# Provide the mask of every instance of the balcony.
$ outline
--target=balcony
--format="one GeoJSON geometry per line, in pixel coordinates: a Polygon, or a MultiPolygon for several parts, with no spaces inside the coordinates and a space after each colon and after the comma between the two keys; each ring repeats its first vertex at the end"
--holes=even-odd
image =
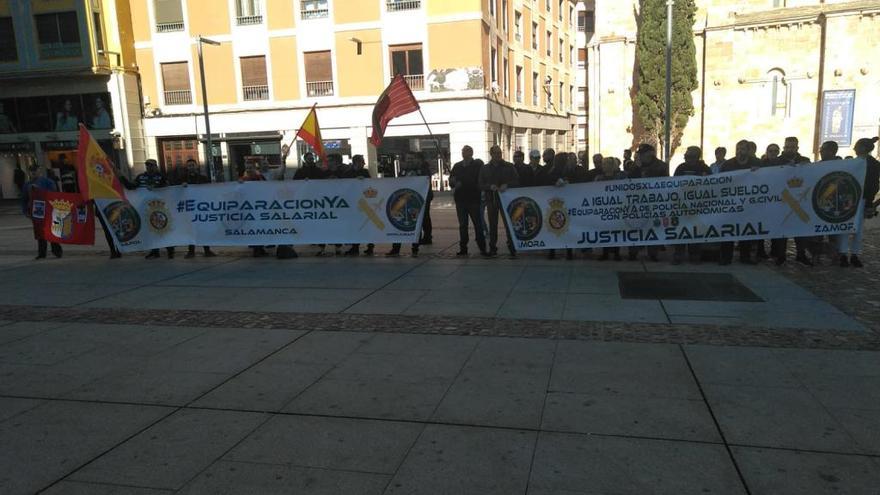
{"type": "Polygon", "coordinates": [[[419,9],[421,6],[421,0],[386,0],[386,6],[388,11],[393,12],[419,9]]]}
{"type": "Polygon", "coordinates": [[[317,8],[319,9],[303,10],[301,12],[301,17],[303,20],[307,20],[324,18],[328,18],[329,8],[317,8]]]}
{"type": "Polygon", "coordinates": [[[39,51],[41,59],[67,58],[74,57],[80,57],[82,54],[80,43],[76,42],[77,43],[41,43],[39,46],[39,51]]]}
{"type": "Polygon", "coordinates": [[[424,80],[425,82],[424,74],[416,74],[412,75],[404,75],[404,78],[407,84],[412,91],[419,91],[424,90],[424,80]]]}
{"type": "Polygon", "coordinates": [[[312,82],[306,82],[307,97],[317,97],[334,96],[334,85],[333,81],[316,81],[312,82]]]}
{"type": "Polygon", "coordinates": [[[269,100],[269,90],[267,85],[257,85],[253,86],[243,86],[243,99],[246,101],[269,100]]]}
{"type": "Polygon", "coordinates": [[[237,26],[245,26],[262,24],[263,20],[263,15],[252,15],[248,16],[237,16],[237,26]]]}
{"type": "Polygon", "coordinates": [[[156,23],[156,33],[162,33],[175,32],[184,31],[184,24],[184,21],[174,22],[156,23]]]}
{"type": "Polygon", "coordinates": [[[186,105],[192,103],[192,95],[190,90],[174,90],[170,91],[164,91],[164,95],[165,105],[186,105]]]}

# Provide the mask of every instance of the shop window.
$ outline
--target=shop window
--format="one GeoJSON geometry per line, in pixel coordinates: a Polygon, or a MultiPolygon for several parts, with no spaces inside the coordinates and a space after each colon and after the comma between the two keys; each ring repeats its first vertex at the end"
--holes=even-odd
{"type": "Polygon", "coordinates": [[[175,62],[171,63],[162,63],[161,66],[164,90],[164,97],[165,105],[183,105],[192,103],[192,97],[187,62],[175,62]]]}
{"type": "Polygon", "coordinates": [[[269,94],[265,56],[253,56],[249,57],[241,57],[240,62],[242,83],[243,99],[246,101],[261,100],[269,100],[269,94]]]}
{"type": "Polygon", "coordinates": [[[389,47],[392,70],[391,77],[399,74],[403,75],[411,90],[424,90],[424,84],[423,53],[421,44],[413,44],[409,45],[399,45],[389,47]]]}
{"type": "Polygon", "coordinates": [[[0,17],[0,62],[10,62],[15,61],[18,59],[16,42],[12,19],[11,17],[0,17]]]}
{"type": "Polygon", "coordinates": [[[34,16],[37,33],[39,53],[42,59],[47,59],[77,57],[81,56],[81,51],[78,18],[76,12],[59,12],[47,14],[40,14],[34,16]]]}
{"type": "Polygon", "coordinates": [[[184,21],[183,12],[181,4],[181,0],[154,0],[154,9],[156,21],[156,33],[176,32],[184,30],[184,21]]]}
{"type": "Polygon", "coordinates": [[[306,88],[308,97],[314,97],[333,96],[335,92],[332,72],[331,51],[320,51],[318,52],[308,52],[304,53],[304,62],[306,77],[306,88]]]}

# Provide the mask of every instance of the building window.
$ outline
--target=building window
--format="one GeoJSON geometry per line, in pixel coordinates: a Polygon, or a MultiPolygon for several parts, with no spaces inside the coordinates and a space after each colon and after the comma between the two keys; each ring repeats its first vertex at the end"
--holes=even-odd
{"type": "Polygon", "coordinates": [[[154,5],[156,24],[156,32],[160,33],[182,31],[184,30],[183,12],[180,0],[155,0],[154,5]]]}
{"type": "Polygon", "coordinates": [[[574,7],[569,7],[569,25],[571,26],[575,25],[576,20],[575,15],[575,11],[574,7]]]}
{"type": "Polygon", "coordinates": [[[95,12],[93,15],[94,28],[95,34],[95,42],[97,51],[100,53],[104,52],[105,48],[104,43],[103,32],[101,20],[100,13],[95,12]]]}
{"type": "Polygon", "coordinates": [[[392,77],[398,74],[403,75],[404,78],[411,90],[424,90],[424,74],[422,44],[412,44],[410,45],[401,45],[389,47],[392,70],[392,77]]]}
{"type": "Polygon", "coordinates": [[[490,80],[492,84],[493,88],[497,87],[497,65],[498,67],[497,51],[495,47],[490,48],[490,80]]]}
{"type": "Polygon", "coordinates": [[[247,101],[262,100],[269,100],[269,94],[265,56],[240,57],[241,78],[242,82],[243,100],[247,101]]]}
{"type": "Polygon", "coordinates": [[[503,90],[505,98],[509,98],[509,62],[506,56],[503,60],[503,82],[504,90],[503,90]]]}
{"type": "Polygon", "coordinates": [[[391,12],[393,12],[419,9],[421,6],[421,0],[386,0],[386,9],[391,12]]]}
{"type": "Polygon", "coordinates": [[[537,72],[533,72],[532,76],[532,105],[537,107],[539,99],[539,75],[537,72]]]}
{"type": "Polygon", "coordinates": [[[496,0],[489,0],[489,15],[494,18],[496,14],[496,8],[495,4],[496,0]]]}
{"type": "Polygon", "coordinates": [[[546,8],[546,12],[549,13],[551,12],[551,0],[546,0],[545,4],[546,8]]]}
{"type": "Polygon", "coordinates": [[[584,32],[591,34],[595,32],[595,11],[590,10],[588,11],[584,11],[584,32]]]}
{"type": "Polygon", "coordinates": [[[574,94],[575,89],[573,85],[569,85],[569,97],[570,95],[569,104],[569,110],[573,110],[575,98],[575,92],[574,94]]]}
{"type": "Polygon", "coordinates": [[[332,72],[331,51],[320,51],[318,52],[308,52],[304,53],[304,62],[306,77],[306,88],[308,97],[334,96],[334,85],[332,72]]]}
{"type": "Polygon", "coordinates": [[[235,0],[236,6],[237,26],[262,24],[263,20],[260,5],[260,0],[235,0]]]}
{"type": "Polygon", "coordinates": [[[162,63],[161,68],[164,91],[164,101],[166,106],[192,104],[192,99],[187,62],[174,62],[172,63],[162,63]]]}
{"type": "Polygon", "coordinates": [[[532,24],[532,28],[531,37],[533,51],[538,49],[538,23],[534,22],[532,24]]]}
{"type": "Polygon", "coordinates": [[[515,11],[515,38],[517,42],[522,42],[522,15],[520,11],[515,11]]]}
{"type": "Polygon", "coordinates": [[[586,91],[586,86],[582,86],[578,88],[578,95],[577,99],[578,103],[578,108],[579,110],[583,110],[585,109],[586,91]]]}
{"type": "Polygon", "coordinates": [[[790,84],[786,81],[784,72],[779,69],[774,69],[768,72],[771,86],[771,115],[783,118],[790,116],[789,112],[790,92],[790,84]]]}
{"type": "Polygon", "coordinates": [[[13,22],[11,17],[0,17],[0,61],[5,62],[15,61],[18,59],[14,28],[13,27],[13,22]]]}
{"type": "Polygon", "coordinates": [[[564,102],[564,83],[560,82],[558,86],[558,92],[557,96],[558,100],[557,105],[558,103],[558,110],[562,111],[565,107],[564,102]]]}
{"type": "Polygon", "coordinates": [[[563,40],[559,40],[558,53],[558,59],[560,63],[563,63],[564,59],[564,42],[563,40]]]}
{"type": "Polygon", "coordinates": [[[586,49],[584,48],[579,48],[578,51],[578,67],[580,68],[584,68],[586,63],[586,49]]]}
{"type": "Polygon", "coordinates": [[[301,0],[301,19],[315,19],[328,17],[329,11],[328,4],[328,0],[301,0]]]}
{"type": "Polygon", "coordinates": [[[773,0],[773,2],[772,3],[774,8],[786,7],[786,3],[785,0],[773,0]]]}
{"type": "Polygon", "coordinates": [[[515,71],[515,82],[516,86],[515,89],[516,103],[523,103],[523,66],[516,66],[515,71]]]}
{"type": "Polygon", "coordinates": [[[563,0],[559,0],[558,5],[558,19],[561,23],[563,20],[563,15],[564,9],[563,0]]]}
{"type": "Polygon", "coordinates": [[[547,31],[546,34],[546,41],[545,45],[546,49],[546,54],[548,57],[552,55],[552,35],[551,31],[547,31]]]}
{"type": "Polygon", "coordinates": [[[44,59],[75,57],[81,56],[81,51],[78,20],[76,12],[61,12],[57,13],[34,15],[37,31],[40,57],[44,59]]]}

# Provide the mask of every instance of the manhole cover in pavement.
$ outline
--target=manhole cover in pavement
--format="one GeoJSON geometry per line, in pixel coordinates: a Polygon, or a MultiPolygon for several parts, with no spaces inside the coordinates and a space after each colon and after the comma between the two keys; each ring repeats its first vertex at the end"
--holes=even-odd
{"type": "Polygon", "coordinates": [[[725,273],[690,273],[668,272],[618,272],[619,288],[622,299],[659,299],[735,302],[764,302],[762,299],[736,279],[733,275],[725,273]]]}

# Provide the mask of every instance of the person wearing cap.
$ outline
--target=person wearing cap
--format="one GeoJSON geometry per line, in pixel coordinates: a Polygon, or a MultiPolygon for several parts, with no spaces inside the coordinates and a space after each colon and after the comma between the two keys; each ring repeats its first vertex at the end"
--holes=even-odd
{"type": "MultiPolygon", "coordinates": [[[[880,162],[871,155],[879,138],[875,137],[872,138],[860,138],[853,147],[857,157],[866,160],[866,171],[863,196],[865,204],[864,209],[865,218],[873,218],[877,214],[876,209],[875,198],[880,190],[880,162]]],[[[861,251],[864,227],[853,234],[843,234],[836,236],[838,250],[840,257],[839,263],[841,267],[851,267],[862,268],[863,264],[859,257],[861,251]]]]}
{"type": "MultiPolygon", "coordinates": [[[[777,165],[796,166],[810,163],[810,159],[799,154],[799,141],[797,137],[786,137],[784,143],[783,150],[776,162],[777,165]]],[[[781,265],[785,263],[787,256],[787,250],[788,238],[771,239],[771,253],[776,259],[776,264],[781,265]]],[[[796,261],[806,266],[813,266],[813,263],[807,255],[807,249],[810,242],[811,238],[807,237],[795,238],[796,252],[796,261]]]]}
{"type": "MultiPolygon", "coordinates": [[[[483,192],[483,196],[487,206],[489,234],[489,256],[497,256],[498,229],[499,216],[503,215],[501,202],[499,194],[506,191],[508,187],[516,187],[518,183],[518,178],[516,170],[512,164],[503,160],[501,148],[495,145],[490,148],[490,161],[480,169],[478,180],[480,188],[483,192]]],[[[510,257],[515,257],[515,248],[509,231],[505,229],[510,257]]]]}
{"type": "MultiPolygon", "coordinates": [[[[41,167],[35,163],[29,167],[31,180],[25,183],[21,191],[22,205],[22,212],[29,218],[31,218],[32,212],[31,198],[35,191],[39,190],[57,192],[59,189],[57,182],[50,177],[46,168],[41,167]]],[[[37,239],[38,249],[38,253],[35,259],[39,260],[46,258],[49,244],[45,239],[37,239]]],[[[56,258],[61,258],[63,254],[63,250],[60,244],[56,243],[51,243],[51,251],[56,258]]]]}
{"type": "MultiPolygon", "coordinates": [[[[665,162],[657,158],[655,148],[651,145],[647,143],[642,143],[637,150],[637,164],[629,178],[656,178],[669,176],[669,165],[665,162]]],[[[658,254],[661,248],[655,244],[647,247],[648,256],[651,261],[658,261],[658,254]]],[[[630,261],[637,261],[641,247],[630,247],[628,251],[628,257],[630,261]]]]}
{"type": "Polygon", "coordinates": [[[452,188],[459,229],[459,250],[456,256],[468,256],[469,235],[468,224],[469,219],[473,226],[477,245],[482,255],[487,256],[484,229],[480,212],[480,196],[479,177],[483,162],[473,158],[473,150],[470,146],[466,145],[461,149],[462,159],[452,167],[449,178],[449,183],[452,188]]]}
{"type": "MultiPolygon", "coordinates": [[[[125,184],[129,189],[153,189],[167,187],[168,183],[166,175],[159,170],[158,164],[155,159],[147,159],[144,163],[146,171],[136,176],[133,182],[126,181],[125,184]]],[[[159,249],[153,249],[144,257],[148,259],[160,258],[159,249]]],[[[166,248],[167,255],[169,259],[174,259],[175,247],[171,246],[166,248]]]]}

